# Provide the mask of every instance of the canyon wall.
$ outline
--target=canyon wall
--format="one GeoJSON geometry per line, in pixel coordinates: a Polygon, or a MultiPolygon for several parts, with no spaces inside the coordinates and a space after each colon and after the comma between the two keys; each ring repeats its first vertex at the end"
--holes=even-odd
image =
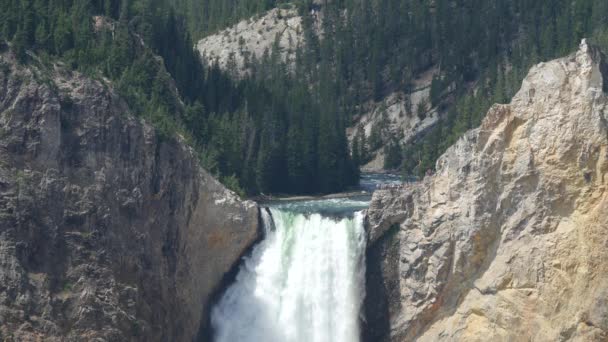
{"type": "Polygon", "coordinates": [[[401,189],[380,190],[375,193],[368,214],[369,238],[365,338],[370,341],[606,341],[608,337],[608,160],[608,63],[599,50],[583,41],[575,55],[534,66],[510,104],[493,106],[480,127],[467,133],[438,160],[435,174],[401,189]]]}
{"type": "Polygon", "coordinates": [[[128,107],[113,90],[110,82],[88,78],[59,65],[45,65],[36,61],[26,67],[18,65],[10,54],[5,51],[0,57],[0,341],[74,341],[91,340],[189,341],[205,335],[209,300],[221,285],[226,274],[259,236],[257,204],[247,201],[242,201],[201,168],[194,152],[177,138],[159,135],[156,130],[131,114],[128,107]]]}

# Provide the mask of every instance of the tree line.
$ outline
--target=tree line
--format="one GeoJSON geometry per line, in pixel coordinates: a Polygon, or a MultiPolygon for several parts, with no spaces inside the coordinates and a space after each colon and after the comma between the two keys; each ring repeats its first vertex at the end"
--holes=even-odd
{"type": "MultiPolygon", "coordinates": [[[[357,163],[366,163],[369,151],[385,145],[385,168],[401,168],[406,175],[419,175],[434,167],[435,160],[467,130],[478,125],[492,103],[506,103],[514,94],[530,66],[541,61],[562,56],[574,50],[582,38],[590,37],[607,47],[608,3],[604,0],[557,0],[551,1],[513,0],[335,0],[324,2],[324,17],[321,43],[307,44],[306,65],[327,63],[332,66],[342,107],[348,118],[361,114],[361,104],[371,100],[379,101],[392,92],[410,93],[415,76],[434,67],[437,71],[431,85],[430,103],[411,109],[409,114],[423,118],[431,105],[443,113],[444,120],[409,145],[400,144],[398,137],[378,142],[383,123],[378,124],[364,142],[359,134],[353,144],[352,154],[357,163]],[[322,43],[331,42],[331,49],[323,50],[322,43]]],[[[315,5],[309,0],[300,2],[301,15],[308,17],[315,5]]]]}
{"type": "Polygon", "coordinates": [[[11,42],[11,49],[24,64],[29,62],[27,51],[33,51],[43,59],[49,61],[60,60],[75,69],[94,76],[104,76],[111,79],[132,110],[154,124],[166,139],[179,131],[199,152],[202,163],[226,184],[242,194],[275,193],[323,193],[339,191],[358,182],[358,171],[350,157],[344,131],[345,120],[336,96],[332,93],[337,85],[328,77],[311,88],[302,69],[293,75],[286,71],[287,66],[280,61],[278,43],[258,61],[253,61],[256,71],[243,80],[234,81],[216,65],[205,67],[194,49],[187,21],[168,0],[15,0],[2,2],[1,38],[11,42]]]}
{"type": "Polygon", "coordinates": [[[275,7],[287,2],[279,0],[176,0],[174,4],[177,9],[187,20],[189,29],[193,36],[198,39],[236,23],[241,20],[249,18],[257,14],[262,13],[275,7]]]}
{"type": "Polygon", "coordinates": [[[317,32],[311,12],[319,8],[310,0],[296,1],[303,23],[304,44],[297,47],[295,66],[287,66],[281,61],[278,42],[261,59],[250,61],[252,73],[240,81],[232,79],[215,64],[204,66],[193,46],[193,40],[251,15],[282,4],[274,0],[181,0],[174,2],[166,0],[7,0],[0,3],[0,38],[11,42],[11,48],[22,62],[28,63],[28,51],[33,51],[44,60],[60,60],[73,68],[92,75],[108,77],[135,112],[153,123],[166,136],[179,131],[196,147],[205,166],[232,188],[250,195],[261,193],[315,193],[339,191],[357,183],[357,166],[369,160],[370,152],[384,145],[386,168],[401,168],[406,175],[421,174],[433,167],[438,156],[467,130],[478,125],[492,103],[509,101],[531,64],[566,54],[574,49],[582,37],[590,37],[608,47],[608,2],[601,0],[557,0],[553,1],[515,0],[336,0],[324,2],[321,30],[317,32]],[[374,126],[370,137],[358,133],[350,151],[344,130],[362,110],[361,104],[371,100],[379,100],[394,91],[410,93],[415,76],[431,68],[439,70],[432,82],[430,103],[411,109],[412,115],[425,116],[427,106],[437,107],[444,115],[440,123],[406,146],[397,137],[382,141],[387,122],[374,126]]]}

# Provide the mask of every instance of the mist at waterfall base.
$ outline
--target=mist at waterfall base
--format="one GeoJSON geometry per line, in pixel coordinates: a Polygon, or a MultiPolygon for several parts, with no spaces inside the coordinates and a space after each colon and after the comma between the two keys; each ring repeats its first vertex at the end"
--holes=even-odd
{"type": "Polygon", "coordinates": [[[241,266],[235,282],[225,293],[212,311],[211,321],[216,342],[331,342],[338,341],[343,342],[360,341],[359,317],[364,296],[365,266],[365,236],[362,209],[367,207],[368,201],[352,199],[334,199],[330,200],[286,203],[270,207],[269,211],[262,210],[266,236],[254,249],[241,266]],[[329,215],[320,213],[320,208],[332,208],[329,215]]]}

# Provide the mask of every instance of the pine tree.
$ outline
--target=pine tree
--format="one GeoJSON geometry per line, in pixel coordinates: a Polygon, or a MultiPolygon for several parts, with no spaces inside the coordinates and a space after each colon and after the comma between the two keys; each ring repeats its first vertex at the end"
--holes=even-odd
{"type": "Polygon", "coordinates": [[[66,14],[59,11],[54,28],[53,36],[54,48],[54,54],[60,55],[69,50],[73,47],[73,40],[72,29],[68,18],[66,14]]]}
{"type": "Polygon", "coordinates": [[[20,26],[15,34],[12,43],[12,48],[15,55],[18,61],[22,63],[26,61],[27,56],[26,52],[27,40],[27,36],[24,30],[20,26]]]}
{"type": "Polygon", "coordinates": [[[361,149],[360,148],[359,138],[356,134],[353,139],[351,151],[353,163],[357,166],[362,165],[361,160],[360,153],[361,149]]]}
{"type": "Polygon", "coordinates": [[[441,81],[439,77],[438,76],[434,76],[431,83],[430,94],[430,98],[431,104],[436,107],[439,103],[442,89],[441,88],[441,81]]]}
{"type": "Polygon", "coordinates": [[[36,28],[35,34],[35,38],[36,46],[41,49],[45,51],[48,47],[49,39],[49,33],[46,24],[43,22],[39,22],[36,28]]]}
{"type": "Polygon", "coordinates": [[[362,164],[363,164],[369,161],[369,156],[367,140],[363,126],[359,126],[357,130],[357,132],[356,136],[359,143],[359,156],[361,163],[362,164]]]}
{"type": "Polygon", "coordinates": [[[402,162],[402,154],[401,147],[398,141],[394,140],[390,140],[392,141],[385,147],[384,152],[385,157],[384,162],[384,169],[395,169],[399,167],[402,162]]]}
{"type": "Polygon", "coordinates": [[[24,43],[27,48],[31,47],[35,41],[35,32],[36,28],[35,21],[35,15],[32,0],[21,0],[21,4],[23,8],[23,15],[21,23],[21,34],[23,34],[24,43]]]}
{"type": "Polygon", "coordinates": [[[133,58],[132,49],[132,41],[126,24],[120,23],[117,27],[115,32],[107,62],[107,73],[114,78],[118,78],[126,68],[130,65],[133,58]]]}
{"type": "Polygon", "coordinates": [[[287,137],[287,174],[289,186],[289,189],[297,193],[302,193],[306,192],[306,175],[303,157],[304,152],[303,149],[303,137],[300,128],[295,126],[290,127],[287,137]]]}

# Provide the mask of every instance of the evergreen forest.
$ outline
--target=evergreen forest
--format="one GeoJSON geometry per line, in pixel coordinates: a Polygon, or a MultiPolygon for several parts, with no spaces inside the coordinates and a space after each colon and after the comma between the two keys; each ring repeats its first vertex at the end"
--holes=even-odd
{"type": "MultiPolygon", "coordinates": [[[[252,72],[241,79],[233,79],[215,63],[204,63],[194,49],[195,41],[218,30],[287,2],[271,0],[0,0],[0,40],[10,43],[10,48],[21,63],[60,63],[93,77],[110,79],[135,113],[156,126],[165,140],[179,133],[197,150],[203,165],[229,187],[243,195],[278,193],[316,194],[341,191],[358,183],[358,167],[368,161],[370,150],[385,148],[385,168],[400,169],[406,175],[421,175],[433,166],[437,158],[467,130],[478,126],[491,104],[509,102],[531,65],[572,52],[583,37],[588,37],[604,48],[608,48],[608,2],[604,0],[329,0],[322,1],[302,0],[293,2],[303,19],[304,43],[297,49],[295,65],[285,65],[277,42],[260,60],[253,60],[252,72]],[[429,106],[437,107],[443,118],[436,125],[409,143],[404,144],[396,137],[389,142],[357,134],[350,148],[345,131],[366,101],[378,101],[394,91],[413,92],[413,79],[430,68],[438,69],[431,85],[429,106]],[[323,18],[320,31],[314,28],[312,8],[322,8],[323,18]]],[[[418,116],[428,115],[424,109],[411,109],[418,116]]]]}

